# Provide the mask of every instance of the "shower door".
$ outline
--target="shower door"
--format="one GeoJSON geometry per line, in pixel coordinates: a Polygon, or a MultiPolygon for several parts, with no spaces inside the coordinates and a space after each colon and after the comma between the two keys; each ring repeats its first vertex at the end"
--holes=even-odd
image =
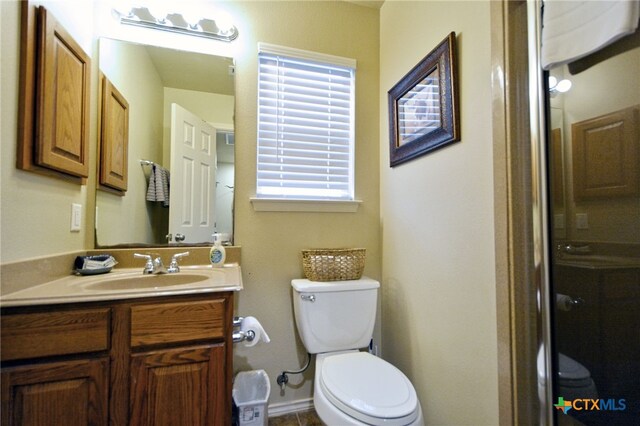
{"type": "Polygon", "coordinates": [[[553,383],[553,403],[557,424],[612,425],[640,425],[640,46],[595,64],[562,65],[552,69],[543,76],[551,81],[546,88],[546,129],[548,226],[553,383]],[[564,80],[571,81],[570,90],[562,92],[552,84],[564,80]]]}

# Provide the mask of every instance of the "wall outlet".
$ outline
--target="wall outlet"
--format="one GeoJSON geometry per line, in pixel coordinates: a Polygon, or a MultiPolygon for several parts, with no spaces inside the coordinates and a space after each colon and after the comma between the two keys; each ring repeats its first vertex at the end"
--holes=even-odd
{"type": "Polygon", "coordinates": [[[589,228],[588,221],[588,214],[586,213],[579,213],[577,214],[576,215],[576,229],[579,229],[584,230],[589,228]]]}
{"type": "Polygon", "coordinates": [[[70,232],[78,232],[81,230],[82,220],[82,205],[80,204],[72,203],[71,208],[71,213],[70,232]]]}

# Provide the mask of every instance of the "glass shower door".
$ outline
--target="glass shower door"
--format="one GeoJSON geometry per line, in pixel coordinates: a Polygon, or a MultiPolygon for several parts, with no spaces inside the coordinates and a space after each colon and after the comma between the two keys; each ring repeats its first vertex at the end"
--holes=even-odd
{"type": "Polygon", "coordinates": [[[548,151],[551,282],[554,309],[552,315],[554,358],[554,403],[559,424],[610,425],[640,425],[640,46],[578,72],[565,65],[552,69],[547,109],[547,129],[548,151]],[[571,88],[564,92],[552,87],[553,81],[570,80],[571,88]]]}

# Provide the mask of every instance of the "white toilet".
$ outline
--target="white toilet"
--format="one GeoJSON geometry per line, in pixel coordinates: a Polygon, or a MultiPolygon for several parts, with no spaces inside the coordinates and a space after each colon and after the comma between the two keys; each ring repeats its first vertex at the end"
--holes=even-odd
{"type": "Polygon", "coordinates": [[[598,399],[598,394],[597,389],[588,369],[577,361],[559,352],[558,357],[558,376],[559,396],[563,396],[566,400],[581,399],[598,399]]]}
{"type": "MultiPolygon", "coordinates": [[[[589,370],[579,362],[572,358],[562,353],[558,353],[557,391],[559,396],[563,397],[565,400],[584,399],[598,399],[598,392],[589,370]]],[[[544,358],[542,350],[539,350],[537,359],[538,367],[538,377],[539,395],[544,395],[545,389],[547,382],[544,366],[544,358]]]]}
{"type": "Polygon", "coordinates": [[[328,425],[363,425],[418,426],[424,424],[421,408],[412,384],[400,370],[380,358],[358,349],[368,347],[373,332],[377,303],[378,282],[364,277],[359,280],[327,282],[316,282],[303,279],[292,280],[295,318],[300,336],[308,352],[316,355],[314,387],[314,406],[321,419],[328,425]]]}

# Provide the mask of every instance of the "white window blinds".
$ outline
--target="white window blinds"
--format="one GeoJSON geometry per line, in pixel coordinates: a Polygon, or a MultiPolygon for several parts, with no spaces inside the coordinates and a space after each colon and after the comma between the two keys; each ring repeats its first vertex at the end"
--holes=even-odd
{"type": "Polygon", "coordinates": [[[354,200],[354,101],[355,61],[347,59],[270,45],[260,44],[259,49],[257,186],[257,198],[307,199],[312,200],[354,200]]]}

